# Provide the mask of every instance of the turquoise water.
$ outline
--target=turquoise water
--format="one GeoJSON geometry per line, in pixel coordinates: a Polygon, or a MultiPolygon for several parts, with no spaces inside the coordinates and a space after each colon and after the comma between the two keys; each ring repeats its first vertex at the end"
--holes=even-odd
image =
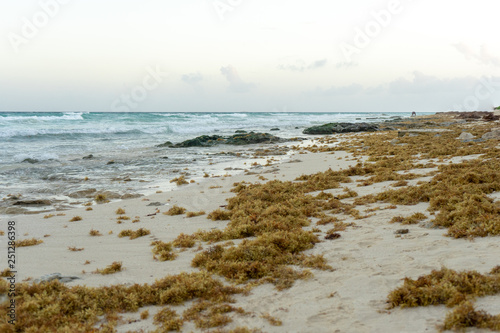
{"type": "MultiPolygon", "coordinates": [[[[121,193],[128,192],[148,193],[153,191],[153,184],[173,178],[181,170],[188,168],[193,176],[201,176],[204,172],[217,173],[217,164],[229,163],[237,157],[220,153],[222,148],[161,149],[154,147],[166,141],[178,142],[205,134],[229,135],[238,130],[269,132],[273,128],[280,128],[272,134],[285,138],[301,136],[304,128],[330,122],[380,122],[396,116],[409,117],[410,113],[213,113],[47,113],[4,113],[0,114],[0,197],[19,193],[26,197],[41,198],[57,198],[63,200],[68,193],[87,188],[106,189],[121,193]],[[125,184],[115,180],[127,177],[133,179],[125,184]],[[91,160],[82,158],[93,154],[91,160]],[[86,176],[89,180],[81,183],[86,176]]],[[[245,147],[233,148],[223,146],[224,150],[237,149],[244,151],[245,147]]]]}

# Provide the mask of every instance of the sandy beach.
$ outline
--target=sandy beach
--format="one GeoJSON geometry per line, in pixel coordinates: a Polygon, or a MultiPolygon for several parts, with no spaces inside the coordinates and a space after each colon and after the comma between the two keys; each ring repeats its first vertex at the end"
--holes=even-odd
{"type": "MultiPolygon", "coordinates": [[[[311,224],[301,227],[317,237],[318,242],[300,252],[306,255],[322,256],[329,268],[320,269],[292,264],[293,269],[312,273],[305,278],[293,280],[292,286],[281,290],[271,283],[263,281],[256,285],[239,284],[216,273],[211,273],[213,278],[227,285],[248,286],[247,292],[234,295],[231,306],[243,309],[244,313],[233,311],[226,314],[231,321],[224,325],[212,327],[197,327],[195,321],[185,320],[180,328],[181,332],[242,332],[247,331],[280,332],[437,332],[451,308],[444,305],[405,308],[399,307],[390,308],[387,300],[390,292],[403,285],[403,278],[414,279],[445,267],[455,271],[474,270],[485,275],[500,263],[500,244],[497,236],[455,238],[447,235],[447,229],[434,226],[431,222],[437,215],[429,211],[430,201],[407,205],[378,200],[361,204],[355,199],[397,189],[429,183],[439,173],[439,166],[459,165],[465,161],[476,160],[487,151],[472,151],[472,145],[483,145],[482,149],[498,149],[498,138],[479,143],[462,144],[471,154],[413,157],[414,161],[426,166],[407,170],[398,169],[394,173],[415,175],[407,178],[402,186],[393,186],[398,180],[368,181],[373,174],[349,176],[351,182],[341,182],[339,187],[306,192],[313,197],[323,192],[332,195],[327,197],[353,207],[360,214],[324,212],[344,223],[334,231],[338,236],[328,238],[335,223],[316,224],[321,218],[319,212],[307,217],[311,224]],[[418,222],[413,224],[389,223],[396,216],[408,217],[418,213],[426,215],[418,222]],[[345,196],[348,190],[355,191],[357,195],[345,196]]],[[[41,244],[16,248],[16,283],[31,284],[35,280],[54,273],[75,278],[64,284],[70,288],[75,286],[98,287],[121,285],[150,284],[169,275],[207,271],[202,267],[193,267],[193,258],[220,243],[226,248],[239,246],[244,239],[232,239],[228,245],[226,239],[212,243],[198,239],[192,248],[173,247],[176,259],[164,261],[154,260],[152,241],[174,242],[180,234],[192,235],[200,231],[224,230],[230,221],[207,219],[209,213],[218,209],[227,210],[228,200],[240,194],[231,191],[235,183],[254,184],[275,181],[299,183],[298,177],[322,172],[347,170],[359,163],[370,164],[371,145],[366,138],[367,149],[352,142],[369,137],[377,138],[395,147],[410,140],[417,144],[421,139],[431,136],[437,146],[444,137],[421,133],[400,138],[397,130],[383,132],[337,135],[331,142],[320,137],[299,143],[292,143],[295,147],[285,161],[267,163],[260,159],[260,165],[249,166],[248,171],[230,176],[207,177],[193,183],[179,186],[173,190],[133,199],[100,204],[90,200],[89,206],[49,214],[19,215],[1,219],[2,269],[7,268],[8,221],[15,221],[16,241],[33,238],[43,240],[41,244]],[[201,216],[165,215],[173,206],[183,207],[188,212],[206,212],[201,216]],[[122,271],[106,275],[95,273],[114,262],[122,262],[122,271]],[[151,233],[134,239],[119,236],[123,230],[136,230],[141,228],[151,233]],[[340,142],[347,148],[351,143],[357,149],[349,151],[333,149],[340,142]],[[98,231],[101,236],[90,236],[91,230],[98,231]]],[[[133,312],[118,313],[115,328],[117,332],[152,332],[162,327],[154,323],[155,314],[164,306],[146,305],[133,312]],[[149,314],[141,316],[147,310],[149,314]]],[[[445,128],[452,131],[458,146],[462,143],[456,138],[461,131],[477,132],[475,138],[497,126],[498,122],[453,123],[445,128]]],[[[475,307],[493,315],[500,314],[499,294],[476,298],[475,307]]],[[[180,316],[199,299],[167,305],[180,316]]],[[[500,199],[499,191],[487,194],[497,206],[500,199]]],[[[18,300],[18,320],[23,316],[19,311],[28,311],[18,300]]],[[[101,318],[94,326],[97,330],[106,321],[101,318]]],[[[1,328],[12,329],[2,317],[1,328]]],[[[469,332],[482,332],[477,327],[469,332]]]]}

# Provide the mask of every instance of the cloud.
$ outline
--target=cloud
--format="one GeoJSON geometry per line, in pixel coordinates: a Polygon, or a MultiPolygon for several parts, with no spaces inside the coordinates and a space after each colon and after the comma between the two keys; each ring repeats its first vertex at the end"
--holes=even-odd
{"type": "Polygon", "coordinates": [[[363,92],[364,90],[363,86],[359,84],[355,83],[352,84],[347,86],[338,86],[340,87],[333,86],[329,88],[324,89],[320,88],[315,88],[317,89],[313,91],[313,94],[317,95],[328,96],[349,96],[358,94],[363,92]]]}
{"type": "Polygon", "coordinates": [[[196,73],[191,73],[183,75],[182,76],[182,81],[188,84],[192,85],[196,85],[203,80],[203,76],[198,72],[196,73]]]}
{"type": "Polygon", "coordinates": [[[256,86],[252,83],[244,82],[240,77],[236,69],[231,65],[225,67],[221,67],[220,71],[223,76],[225,76],[230,85],[229,90],[235,92],[240,93],[244,93],[249,91],[256,86]]]}
{"type": "Polygon", "coordinates": [[[317,60],[313,62],[313,63],[308,66],[308,69],[315,69],[323,67],[327,64],[327,59],[320,59],[322,60],[317,60]]]}
{"type": "Polygon", "coordinates": [[[320,68],[325,67],[327,63],[327,59],[326,58],[324,59],[320,59],[313,62],[309,64],[307,64],[304,60],[300,59],[295,60],[295,62],[290,64],[282,64],[278,66],[278,69],[282,70],[286,70],[298,72],[303,72],[307,70],[314,70],[320,68]]]}
{"type": "Polygon", "coordinates": [[[452,78],[440,78],[415,71],[410,79],[401,77],[391,81],[370,87],[366,87],[358,83],[353,83],[349,85],[341,86],[333,86],[326,88],[319,87],[309,92],[315,95],[326,96],[351,96],[361,94],[366,96],[371,95],[387,96],[387,94],[394,95],[422,95],[433,96],[441,94],[452,94],[465,95],[473,93],[479,84],[479,79],[471,76],[452,78]]]}
{"type": "Polygon", "coordinates": [[[457,44],[452,44],[458,51],[464,55],[467,60],[475,60],[480,64],[496,66],[500,66],[500,57],[497,57],[490,54],[486,45],[482,44],[478,54],[470,47],[463,43],[455,43],[457,44]]]}
{"type": "Polygon", "coordinates": [[[337,69],[344,68],[357,67],[359,64],[355,62],[351,61],[349,62],[340,62],[336,63],[336,67],[337,69]]]}
{"type": "Polygon", "coordinates": [[[441,79],[437,77],[424,74],[416,70],[413,74],[414,78],[410,80],[403,78],[397,79],[389,83],[389,92],[395,94],[430,94],[454,92],[462,92],[474,89],[475,84],[477,84],[477,79],[470,77],[466,77],[446,79],[441,79]]]}

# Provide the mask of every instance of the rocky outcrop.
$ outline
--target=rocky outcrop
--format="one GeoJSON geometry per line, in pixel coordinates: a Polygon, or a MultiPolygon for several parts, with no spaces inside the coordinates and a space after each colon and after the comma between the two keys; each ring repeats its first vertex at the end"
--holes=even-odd
{"type": "Polygon", "coordinates": [[[369,132],[378,131],[380,127],[376,124],[370,123],[330,123],[319,126],[315,126],[308,128],[303,131],[304,134],[313,134],[320,135],[340,133],[359,132],[369,132]]]}
{"type": "Polygon", "coordinates": [[[90,188],[90,189],[81,190],[67,194],[68,197],[77,199],[84,198],[90,198],[95,196],[95,193],[98,191],[94,188],[90,188]]]}
{"type": "Polygon", "coordinates": [[[492,132],[485,133],[482,137],[482,139],[488,140],[493,139],[500,139],[500,128],[496,128],[491,131],[492,132]]]}
{"type": "Polygon", "coordinates": [[[159,147],[182,148],[191,147],[209,147],[221,144],[234,145],[243,145],[263,143],[272,143],[283,142],[284,140],[280,138],[270,134],[266,133],[259,133],[252,132],[248,133],[240,133],[227,137],[216,135],[210,135],[212,136],[205,135],[201,136],[175,144],[164,144],[156,146],[159,147]]]}
{"type": "Polygon", "coordinates": [[[19,206],[45,206],[50,205],[53,203],[49,200],[43,199],[37,199],[33,200],[21,200],[17,201],[12,205],[19,206]]]}
{"type": "Polygon", "coordinates": [[[470,133],[466,132],[462,132],[460,136],[456,139],[463,140],[471,140],[475,138],[475,136],[470,133]]]}
{"type": "Polygon", "coordinates": [[[445,112],[440,114],[443,115],[449,115],[453,116],[458,119],[471,120],[479,120],[492,121],[499,120],[500,116],[496,115],[494,112],[484,111],[476,111],[464,112],[452,111],[450,112],[445,112]]]}
{"type": "Polygon", "coordinates": [[[282,139],[273,135],[266,133],[259,133],[249,132],[251,133],[240,134],[236,134],[230,137],[225,140],[224,144],[237,145],[242,145],[262,143],[271,143],[282,142],[282,139]]]}
{"type": "Polygon", "coordinates": [[[179,148],[188,147],[208,147],[213,146],[220,143],[224,140],[222,136],[216,135],[209,136],[207,135],[202,135],[204,136],[200,136],[193,139],[187,140],[172,146],[171,147],[179,148]]]}

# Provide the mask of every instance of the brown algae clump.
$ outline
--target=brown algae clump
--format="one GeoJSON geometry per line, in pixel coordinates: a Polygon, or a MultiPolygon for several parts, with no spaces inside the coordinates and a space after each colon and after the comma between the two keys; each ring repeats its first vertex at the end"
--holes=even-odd
{"type": "Polygon", "coordinates": [[[196,243],[196,236],[192,235],[187,235],[183,233],[182,233],[173,241],[173,245],[176,247],[183,248],[193,248],[196,243]]]}
{"type": "Polygon", "coordinates": [[[15,241],[15,247],[24,247],[37,245],[43,243],[43,240],[35,239],[37,238],[31,238],[33,239],[28,239],[15,241]]]}
{"type": "Polygon", "coordinates": [[[468,328],[488,329],[494,331],[500,331],[500,314],[495,316],[489,314],[481,310],[476,310],[471,302],[464,302],[453,310],[447,314],[442,329],[446,330],[463,331],[468,328]]]}
{"type": "Polygon", "coordinates": [[[179,186],[186,184],[188,184],[190,183],[186,180],[184,175],[180,175],[182,176],[175,178],[170,181],[171,183],[175,183],[179,186]]]}
{"type": "Polygon", "coordinates": [[[140,237],[145,236],[150,234],[150,230],[142,228],[139,229],[134,231],[130,230],[131,229],[123,230],[118,234],[118,237],[122,238],[123,237],[128,237],[131,239],[135,239],[140,237]]]}
{"type": "Polygon", "coordinates": [[[103,275],[113,274],[118,272],[122,271],[123,267],[122,266],[122,262],[113,262],[113,263],[107,266],[106,268],[102,269],[98,269],[94,272],[103,275]]]}
{"type": "Polygon", "coordinates": [[[160,241],[155,241],[150,244],[154,247],[152,251],[154,254],[153,258],[156,260],[163,261],[168,261],[173,260],[177,257],[177,253],[173,252],[173,247],[172,243],[167,243],[160,241]]]}
{"type": "Polygon", "coordinates": [[[199,211],[197,212],[187,212],[186,215],[187,218],[190,218],[199,216],[207,214],[204,212],[206,211],[199,211]]]}
{"type": "Polygon", "coordinates": [[[399,306],[406,307],[426,306],[444,304],[450,307],[461,303],[474,297],[478,297],[500,293],[500,271],[494,269],[490,274],[483,275],[475,271],[470,271],[458,272],[445,268],[438,271],[434,270],[428,275],[422,276],[415,280],[404,278],[404,285],[391,292],[388,297],[388,302],[391,308],[399,306]]]}
{"type": "Polygon", "coordinates": [[[493,316],[483,311],[479,311],[474,308],[473,301],[476,297],[499,294],[500,292],[500,266],[496,266],[490,273],[484,275],[474,271],[467,271],[459,272],[444,268],[438,271],[434,270],[428,275],[422,276],[415,280],[407,278],[405,278],[403,286],[396,289],[389,294],[388,299],[389,307],[392,308],[399,306],[404,307],[426,306],[444,304],[449,307],[455,307],[452,311],[448,313],[441,329],[446,330],[462,331],[468,328],[481,328],[495,330],[500,330],[500,315],[493,316]]]}
{"type": "MultiPolygon", "coordinates": [[[[16,294],[15,298],[17,315],[16,330],[24,332],[52,332],[56,331],[79,332],[88,332],[97,331],[96,327],[104,331],[104,326],[115,326],[111,324],[98,324],[103,315],[110,319],[119,313],[130,312],[136,312],[139,308],[150,305],[162,306],[167,305],[177,305],[193,299],[207,300],[216,303],[232,302],[232,295],[243,292],[240,288],[225,286],[205,272],[197,273],[183,273],[166,277],[151,284],[117,285],[94,288],[82,286],[67,286],[57,281],[37,284],[20,283],[16,284],[16,294]],[[43,295],[43,297],[33,297],[36,295],[43,295]]],[[[12,326],[3,320],[0,324],[0,332],[13,332],[12,326]]],[[[0,316],[7,319],[8,304],[4,303],[0,305],[0,316]]],[[[0,279],[0,289],[2,293],[8,289],[8,282],[0,279]]]]}
{"type": "Polygon", "coordinates": [[[122,215],[126,213],[124,209],[120,208],[119,208],[114,212],[118,215],[122,215]]]}
{"type": "Polygon", "coordinates": [[[181,215],[185,213],[186,211],[186,209],[182,207],[180,207],[176,205],[175,205],[168,210],[169,211],[162,213],[165,215],[173,216],[177,215],[181,215]]]}

